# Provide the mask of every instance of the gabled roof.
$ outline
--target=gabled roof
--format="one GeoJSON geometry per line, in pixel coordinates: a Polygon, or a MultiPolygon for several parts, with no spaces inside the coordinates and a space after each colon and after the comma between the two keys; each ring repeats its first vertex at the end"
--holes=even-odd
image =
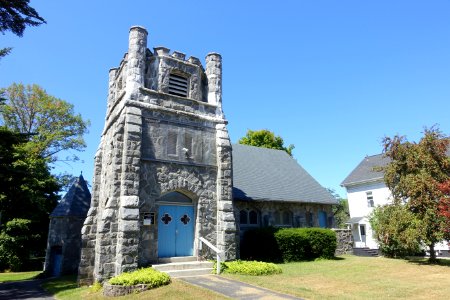
{"type": "Polygon", "coordinates": [[[91,195],[86,183],[86,182],[81,174],[78,179],[74,181],[72,185],[69,190],[50,215],[50,217],[75,216],[86,217],[88,211],[90,207],[91,195]]]}
{"type": "Polygon", "coordinates": [[[366,156],[359,164],[345,179],[340,185],[345,187],[360,183],[376,181],[383,180],[383,171],[375,171],[374,168],[377,167],[382,167],[387,165],[390,160],[382,154],[377,154],[379,155],[366,156]]]}
{"type": "Polygon", "coordinates": [[[238,144],[233,145],[233,198],[237,200],[276,201],[310,203],[337,204],[337,200],[310,175],[290,156],[284,151],[238,144]]]}

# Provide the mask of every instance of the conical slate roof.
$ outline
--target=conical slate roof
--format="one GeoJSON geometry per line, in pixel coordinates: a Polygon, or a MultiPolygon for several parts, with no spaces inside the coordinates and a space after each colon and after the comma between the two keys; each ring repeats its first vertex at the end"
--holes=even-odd
{"type": "Polygon", "coordinates": [[[72,185],[69,190],[63,198],[50,215],[50,217],[75,216],[86,217],[88,211],[90,207],[91,195],[86,183],[86,182],[81,174],[78,179],[74,181],[72,185]]]}

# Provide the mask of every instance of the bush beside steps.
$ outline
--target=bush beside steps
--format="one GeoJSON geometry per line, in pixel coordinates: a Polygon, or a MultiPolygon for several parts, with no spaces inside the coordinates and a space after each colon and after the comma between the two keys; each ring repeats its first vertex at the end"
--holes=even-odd
{"type": "Polygon", "coordinates": [[[123,273],[110,279],[104,284],[103,289],[103,294],[106,296],[121,296],[132,293],[136,293],[161,286],[169,284],[171,281],[170,277],[168,274],[160,272],[152,268],[143,268],[133,272],[129,272],[123,273]]]}
{"type": "MultiPolygon", "coordinates": [[[[236,274],[257,276],[264,275],[269,275],[282,273],[282,269],[274,263],[269,263],[257,261],[249,261],[235,260],[237,261],[221,262],[221,272],[223,273],[236,274]]],[[[216,271],[217,261],[214,266],[214,272],[216,271]]]]}

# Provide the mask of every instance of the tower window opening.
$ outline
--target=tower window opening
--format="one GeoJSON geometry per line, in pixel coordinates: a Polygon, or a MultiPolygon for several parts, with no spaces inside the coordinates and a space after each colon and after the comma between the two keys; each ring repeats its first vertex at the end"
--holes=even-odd
{"type": "Polygon", "coordinates": [[[187,97],[188,95],[188,79],[185,77],[178,75],[174,74],[170,74],[169,79],[169,94],[171,94],[183,97],[187,97]]]}
{"type": "Polygon", "coordinates": [[[170,155],[177,155],[177,142],[178,136],[177,132],[171,131],[170,130],[168,134],[167,145],[167,154],[170,155]]]}

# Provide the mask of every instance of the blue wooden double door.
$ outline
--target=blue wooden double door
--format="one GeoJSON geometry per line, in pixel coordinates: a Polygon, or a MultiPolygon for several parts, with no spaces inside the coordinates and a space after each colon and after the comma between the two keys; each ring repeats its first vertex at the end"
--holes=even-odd
{"type": "Polygon", "coordinates": [[[193,206],[179,205],[159,205],[158,222],[158,257],[165,257],[188,256],[193,256],[194,232],[194,211],[193,206]]]}

